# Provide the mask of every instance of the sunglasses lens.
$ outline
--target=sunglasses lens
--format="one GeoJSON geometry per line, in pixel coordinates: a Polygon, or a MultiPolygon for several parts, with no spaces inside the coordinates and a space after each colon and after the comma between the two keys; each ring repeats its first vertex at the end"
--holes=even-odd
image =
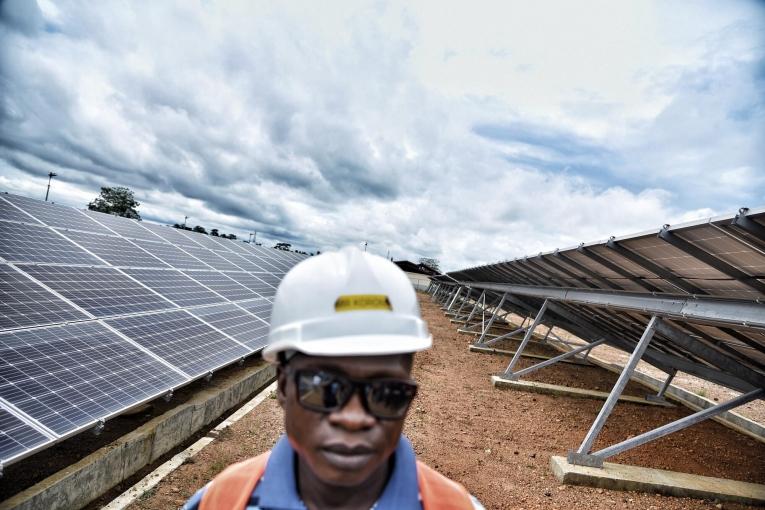
{"type": "Polygon", "coordinates": [[[401,418],[405,415],[408,408],[416,393],[417,386],[411,383],[392,381],[380,381],[368,384],[366,388],[366,397],[368,408],[371,413],[379,418],[388,419],[394,419],[401,418]]]}
{"type": "Polygon", "coordinates": [[[297,381],[298,395],[300,403],[306,407],[314,410],[328,412],[334,410],[344,405],[353,390],[352,384],[332,374],[319,371],[298,371],[297,381]]]}

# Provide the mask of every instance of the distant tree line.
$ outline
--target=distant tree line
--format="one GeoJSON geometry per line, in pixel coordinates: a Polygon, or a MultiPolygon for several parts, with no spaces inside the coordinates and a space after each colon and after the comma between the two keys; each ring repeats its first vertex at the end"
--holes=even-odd
{"type": "MultiPolygon", "coordinates": [[[[88,209],[95,211],[133,219],[141,221],[141,217],[137,210],[140,205],[135,199],[133,191],[128,188],[116,186],[117,187],[101,187],[100,195],[88,204],[88,209]]],[[[181,229],[191,231],[215,237],[219,237],[234,240],[238,239],[235,234],[221,234],[217,228],[210,229],[209,234],[206,228],[200,225],[189,227],[184,224],[174,223],[173,228],[181,229]]],[[[291,243],[277,242],[274,248],[279,250],[292,252],[307,255],[314,255],[314,253],[309,253],[299,250],[293,250],[291,243]]],[[[316,251],[317,256],[322,252],[316,251]]]]}
{"type": "Polygon", "coordinates": [[[238,237],[234,234],[220,234],[218,229],[214,228],[208,232],[206,228],[200,225],[198,225],[192,228],[181,224],[175,223],[172,227],[179,229],[191,231],[208,235],[215,237],[219,237],[234,240],[238,237]]]}

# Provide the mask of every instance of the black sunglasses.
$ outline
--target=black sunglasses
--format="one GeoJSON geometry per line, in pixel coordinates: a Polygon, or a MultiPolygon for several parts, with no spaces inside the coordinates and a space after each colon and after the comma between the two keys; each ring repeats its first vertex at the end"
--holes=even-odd
{"type": "Polygon", "coordinates": [[[338,410],[345,406],[355,392],[360,389],[361,400],[366,410],[372,415],[379,419],[400,419],[404,417],[411,403],[417,392],[417,384],[411,380],[386,379],[356,380],[330,371],[314,369],[295,370],[295,379],[299,403],[304,407],[313,411],[325,413],[330,413],[338,410]]]}

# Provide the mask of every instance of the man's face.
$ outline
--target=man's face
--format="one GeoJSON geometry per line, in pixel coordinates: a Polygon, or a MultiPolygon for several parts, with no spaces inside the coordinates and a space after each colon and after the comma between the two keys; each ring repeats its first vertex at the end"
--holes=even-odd
{"type": "Polygon", "coordinates": [[[327,413],[317,412],[305,408],[298,402],[294,371],[306,369],[320,369],[343,375],[353,379],[410,379],[411,357],[404,355],[357,357],[318,357],[297,355],[288,363],[289,371],[279,370],[279,401],[285,412],[285,428],[291,444],[300,456],[302,462],[306,462],[315,476],[327,484],[339,486],[356,486],[364,482],[382,463],[386,462],[397,446],[405,418],[381,420],[370,414],[365,408],[357,390],[342,409],[327,413]]]}

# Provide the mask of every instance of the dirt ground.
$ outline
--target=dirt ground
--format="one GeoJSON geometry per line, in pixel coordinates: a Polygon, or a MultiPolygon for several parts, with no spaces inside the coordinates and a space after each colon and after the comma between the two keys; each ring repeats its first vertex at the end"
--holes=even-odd
{"type": "MultiPolygon", "coordinates": [[[[508,357],[467,352],[468,337],[457,333],[455,328],[426,295],[419,295],[424,315],[434,336],[434,349],[416,356],[414,375],[422,387],[406,422],[405,430],[420,458],[446,475],[462,483],[490,509],[581,508],[592,510],[618,508],[665,509],[716,508],[741,509],[743,505],[586,488],[560,485],[549,469],[551,455],[562,455],[578,446],[602,405],[602,401],[576,399],[496,389],[490,384],[490,375],[502,371],[508,363],[508,357]]],[[[765,483],[765,445],[728,429],[715,422],[708,421],[610,459],[616,462],[761,483],[765,483]]],[[[218,440],[170,475],[153,490],[129,508],[161,510],[178,507],[201,486],[230,463],[261,453],[271,447],[283,429],[281,412],[275,399],[268,400],[234,425],[218,440]]],[[[685,408],[668,409],[619,403],[605,426],[595,448],[603,447],[688,414],[685,408]]],[[[562,382],[606,390],[615,377],[604,369],[557,364],[535,373],[535,380],[558,383],[562,382]]],[[[642,394],[642,388],[631,385],[630,390],[642,394]]]]}

